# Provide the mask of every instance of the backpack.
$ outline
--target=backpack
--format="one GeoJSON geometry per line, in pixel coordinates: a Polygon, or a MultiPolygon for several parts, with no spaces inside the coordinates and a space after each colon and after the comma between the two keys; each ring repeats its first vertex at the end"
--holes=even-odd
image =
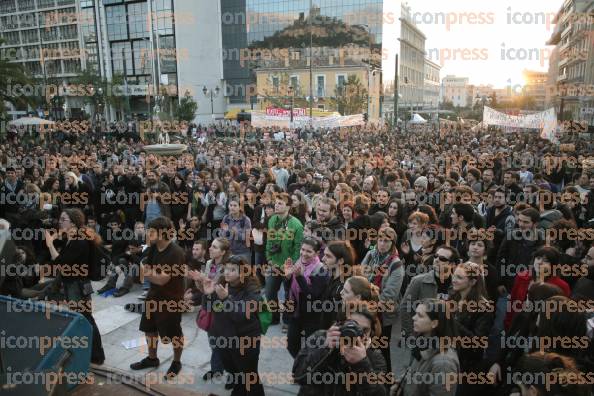
{"type": "Polygon", "coordinates": [[[89,256],[90,258],[88,275],[88,279],[92,281],[100,281],[106,276],[107,272],[107,268],[110,264],[111,260],[109,253],[101,246],[96,246],[93,242],[89,242],[91,246],[90,247],[90,252],[89,256]]]}

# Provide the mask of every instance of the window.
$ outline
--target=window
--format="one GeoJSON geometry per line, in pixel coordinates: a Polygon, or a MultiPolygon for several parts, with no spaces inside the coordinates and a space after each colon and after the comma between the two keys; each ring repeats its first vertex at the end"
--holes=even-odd
{"type": "Polygon", "coordinates": [[[38,0],[38,7],[41,8],[54,7],[55,5],[55,1],[53,0],[38,0]]]}
{"type": "Polygon", "coordinates": [[[140,38],[149,36],[148,28],[147,13],[148,15],[147,3],[138,3],[134,4],[130,4],[128,7],[128,23],[130,34],[130,38],[140,38]]]}
{"type": "Polygon", "coordinates": [[[278,94],[279,92],[279,88],[280,82],[279,77],[275,76],[272,78],[273,93],[278,94]]]}
{"type": "Polygon", "coordinates": [[[20,44],[19,39],[19,32],[17,31],[15,32],[4,32],[3,37],[7,45],[16,45],[20,44]]]}
{"type": "Polygon", "coordinates": [[[338,92],[342,94],[342,90],[347,81],[346,75],[342,74],[338,74],[336,77],[336,87],[338,92]]]}
{"type": "Polygon", "coordinates": [[[151,61],[152,57],[150,49],[150,42],[147,40],[138,40],[133,42],[134,56],[134,73],[138,75],[139,74],[151,74],[152,68],[151,61]]]}
{"type": "Polygon", "coordinates": [[[23,43],[34,43],[39,41],[38,38],[38,33],[36,29],[31,29],[33,30],[25,30],[21,32],[22,40],[23,43]]]}
{"type": "Polygon", "coordinates": [[[17,2],[19,7],[19,11],[24,11],[31,10],[35,9],[35,1],[33,0],[20,0],[17,2]]]}
{"type": "Polygon", "coordinates": [[[87,8],[81,10],[81,18],[80,22],[83,39],[84,42],[97,42],[97,37],[95,29],[95,17],[93,8],[87,8]]]}
{"type": "Polygon", "coordinates": [[[294,89],[295,95],[299,95],[300,93],[299,77],[295,75],[294,75],[290,77],[290,84],[294,89]]]}
{"type": "Polygon", "coordinates": [[[324,97],[325,95],[325,76],[323,75],[318,75],[316,78],[316,96],[320,97],[324,97]]]}
{"type": "Polygon", "coordinates": [[[36,25],[36,19],[35,14],[31,13],[28,13],[20,15],[20,27],[35,27],[36,25]]]}
{"type": "Polygon", "coordinates": [[[176,50],[173,36],[166,37],[160,37],[158,42],[159,48],[158,58],[160,62],[160,71],[162,74],[169,73],[176,73],[176,50]]]}
{"type": "Polygon", "coordinates": [[[165,35],[170,35],[174,34],[173,27],[173,16],[172,9],[171,0],[155,0],[155,5],[153,11],[153,23],[156,22],[155,26],[155,30],[157,30],[158,34],[165,35]]]}
{"type": "Polygon", "coordinates": [[[60,26],[59,31],[60,29],[61,40],[66,40],[77,39],[77,30],[76,25],[68,25],[66,26],[60,26]]]}
{"type": "Polygon", "coordinates": [[[127,32],[127,28],[125,6],[121,5],[119,6],[106,7],[106,16],[107,24],[108,40],[124,40],[128,38],[127,32]]]}
{"type": "Polygon", "coordinates": [[[126,63],[126,75],[133,74],[133,66],[131,60],[131,47],[130,42],[124,42],[120,43],[112,43],[111,48],[113,70],[116,73],[124,74],[124,63],[126,63]],[[123,60],[122,55],[124,58],[123,60]]]}
{"type": "Polygon", "coordinates": [[[79,73],[81,70],[80,60],[76,59],[77,60],[65,60],[63,61],[64,69],[64,73],[79,73]]]}

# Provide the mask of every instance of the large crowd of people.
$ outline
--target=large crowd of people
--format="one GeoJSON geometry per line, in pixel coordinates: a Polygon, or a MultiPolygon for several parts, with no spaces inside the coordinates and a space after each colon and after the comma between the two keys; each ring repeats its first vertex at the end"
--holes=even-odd
{"type": "Polygon", "coordinates": [[[165,376],[173,379],[182,369],[183,335],[181,319],[184,312],[195,312],[197,326],[208,333],[211,358],[205,381],[226,375],[231,395],[264,395],[258,372],[259,355],[268,326],[280,326],[287,350],[294,361],[292,376],[300,395],[511,395],[590,395],[594,381],[594,180],[593,141],[576,136],[570,144],[556,145],[532,133],[505,133],[499,129],[434,131],[429,128],[406,132],[385,127],[363,127],[285,131],[283,139],[273,138],[276,129],[213,125],[191,127],[176,138],[189,147],[181,156],[160,156],[145,150],[145,141],[135,134],[62,132],[41,141],[12,134],[0,144],[0,225],[17,246],[16,273],[7,272],[0,294],[59,302],[84,315],[93,327],[92,362],[101,365],[106,359],[91,309],[94,292],[119,298],[136,288],[143,290],[139,331],[146,334],[149,356],[129,366],[133,371],[158,366],[157,342],[173,345],[174,356],[165,376]],[[395,348],[405,370],[396,369],[395,348]],[[91,281],[99,279],[101,288],[94,290],[91,281]],[[89,275],[99,267],[100,278],[89,275]]]}

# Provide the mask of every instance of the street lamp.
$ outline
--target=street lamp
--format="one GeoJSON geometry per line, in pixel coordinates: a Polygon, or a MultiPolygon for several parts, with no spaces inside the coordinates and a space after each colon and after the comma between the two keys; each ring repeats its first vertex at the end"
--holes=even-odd
{"type": "Polygon", "coordinates": [[[294,93],[295,95],[294,89],[292,86],[288,86],[288,92],[290,96],[291,101],[290,108],[290,128],[292,128],[293,124],[293,117],[294,99],[294,93]]]}
{"type": "Polygon", "coordinates": [[[218,96],[220,92],[220,87],[216,86],[215,90],[209,89],[205,86],[204,86],[202,91],[206,97],[210,97],[211,107],[211,115],[214,116],[214,101],[212,100],[218,96]]]}

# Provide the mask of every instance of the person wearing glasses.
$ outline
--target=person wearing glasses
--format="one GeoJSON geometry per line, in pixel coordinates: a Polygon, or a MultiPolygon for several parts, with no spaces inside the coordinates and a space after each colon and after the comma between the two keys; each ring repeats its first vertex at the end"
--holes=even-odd
{"type": "Polygon", "coordinates": [[[433,262],[432,270],[426,273],[413,277],[404,294],[400,304],[402,324],[402,330],[407,336],[413,333],[412,317],[414,314],[414,310],[419,301],[429,298],[437,298],[443,300],[448,300],[451,292],[451,277],[455,267],[459,262],[459,254],[456,249],[446,245],[441,245],[436,251],[433,262]]]}

